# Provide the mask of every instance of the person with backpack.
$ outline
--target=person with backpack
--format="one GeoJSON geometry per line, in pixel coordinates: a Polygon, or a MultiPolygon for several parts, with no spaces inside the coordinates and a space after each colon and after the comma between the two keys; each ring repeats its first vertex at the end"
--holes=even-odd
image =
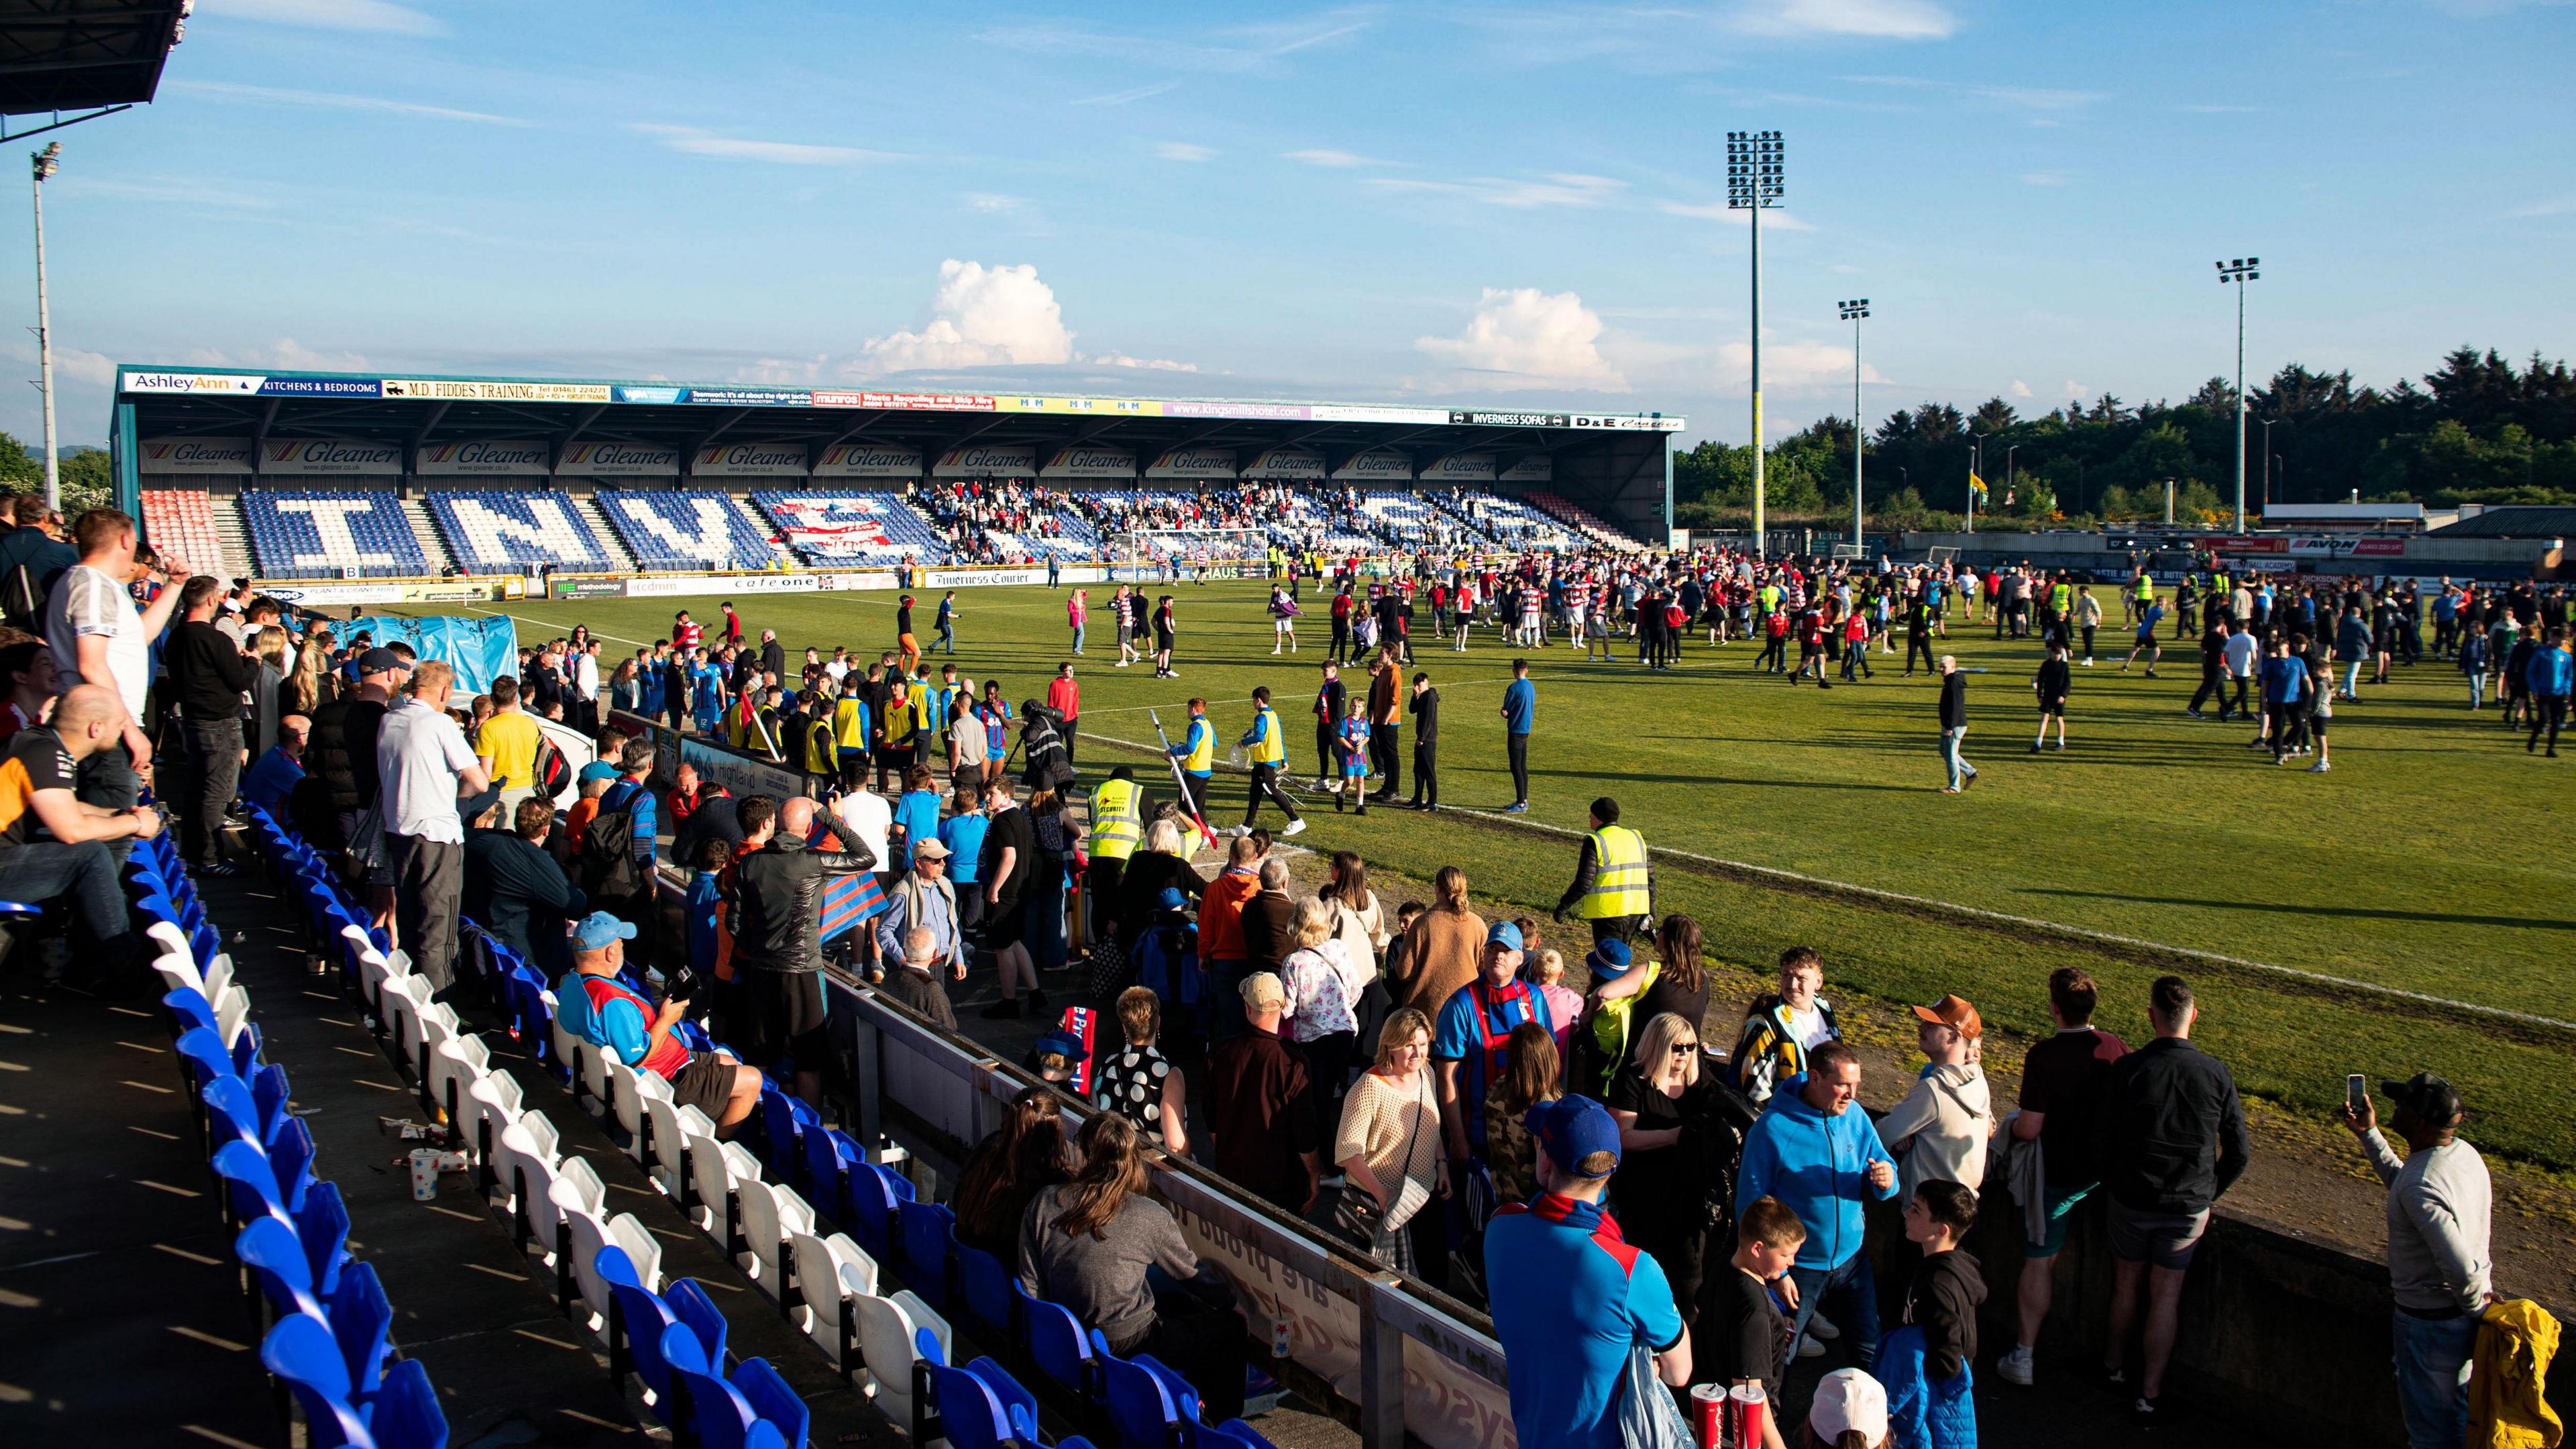
{"type": "Polygon", "coordinates": [[[639,965],[650,965],[659,915],[654,894],[654,856],[657,832],[657,803],[648,782],[655,763],[655,747],[649,739],[635,739],[624,744],[618,762],[619,777],[600,795],[597,811],[584,826],[577,847],[577,883],[595,906],[635,925],[639,932],[627,954],[639,965]]]}
{"type": "Polygon", "coordinates": [[[41,496],[26,494],[17,496],[10,505],[15,526],[0,538],[0,623],[28,633],[42,634],[44,607],[54,585],[64,571],[80,561],[79,551],[54,536],[48,528],[49,512],[41,496]]]}

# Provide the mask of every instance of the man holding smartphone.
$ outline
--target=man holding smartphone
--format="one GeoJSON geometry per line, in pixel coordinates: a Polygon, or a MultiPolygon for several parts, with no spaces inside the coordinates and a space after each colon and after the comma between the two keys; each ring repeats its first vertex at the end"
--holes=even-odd
{"type": "Polygon", "coordinates": [[[2350,1076],[2344,1118],[2387,1187],[2388,1260],[2394,1298],[2394,1354],[2403,1419],[2413,1449],[2454,1449],[2464,1443],[2470,1369],[2483,1309],[2492,1298],[2491,1189],[2487,1167],[2475,1149],[2454,1135],[2465,1111],[2455,1090],[2440,1076],[2426,1073],[2380,1086],[2396,1106],[2390,1124],[2408,1145],[2401,1160],[2380,1132],[2365,1077],[2350,1076]]]}

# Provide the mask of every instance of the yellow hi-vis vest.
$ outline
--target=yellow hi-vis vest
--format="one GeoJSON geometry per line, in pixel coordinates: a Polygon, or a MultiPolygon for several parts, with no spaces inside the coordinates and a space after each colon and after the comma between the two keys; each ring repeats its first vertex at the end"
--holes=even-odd
{"type": "Polygon", "coordinates": [[[2151,579],[2142,574],[2135,582],[2135,596],[2140,602],[2151,601],[2154,597],[2154,585],[2151,579]]]}
{"type": "Polygon", "coordinates": [[[868,743],[866,736],[866,713],[863,702],[855,694],[845,695],[836,702],[834,716],[838,745],[841,749],[865,749],[868,743]]]}
{"type": "Polygon", "coordinates": [[[1251,761],[1256,764],[1278,765],[1285,763],[1286,757],[1283,729],[1278,718],[1271,708],[1265,705],[1256,711],[1264,727],[1262,735],[1252,746],[1251,761]]]}
{"type": "Polygon", "coordinates": [[[907,693],[908,687],[899,686],[894,696],[889,700],[886,711],[887,717],[884,729],[886,745],[898,749],[910,747],[914,732],[914,713],[910,705],[907,693]]]}
{"type": "Polygon", "coordinates": [[[1140,816],[1141,788],[1132,781],[1114,779],[1104,782],[1094,789],[1090,797],[1089,851],[1093,858],[1120,861],[1128,860],[1140,841],[1142,825],[1140,816]]]}
{"type": "Polygon", "coordinates": [[[1649,910],[1647,850],[1641,835],[1632,829],[1614,825],[1592,832],[1589,838],[1593,846],[1596,869],[1592,887],[1577,905],[1577,915],[1588,920],[1643,915],[1649,910]]]}
{"type": "Polygon", "coordinates": [[[826,718],[817,718],[809,723],[806,733],[806,773],[829,776],[837,772],[836,738],[832,722],[826,718]]]}
{"type": "Polygon", "coordinates": [[[1212,725],[1203,716],[1192,719],[1191,726],[1197,733],[1197,743],[1191,747],[1183,762],[1184,769],[1193,774],[1209,774],[1212,770],[1213,748],[1215,733],[1212,725]]]}

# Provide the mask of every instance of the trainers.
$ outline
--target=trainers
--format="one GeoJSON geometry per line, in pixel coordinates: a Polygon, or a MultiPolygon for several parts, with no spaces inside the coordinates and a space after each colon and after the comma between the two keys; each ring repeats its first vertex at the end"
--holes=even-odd
{"type": "Polygon", "coordinates": [[[1527,813],[1529,806],[1525,800],[1506,807],[1504,813],[1520,814],[1527,813]]]}
{"type": "Polygon", "coordinates": [[[1812,1335],[1801,1338],[1796,1356],[1801,1359],[1822,1357],[1826,1351],[1823,1344],[1812,1335]]]}
{"type": "Polygon", "coordinates": [[[1301,818],[1289,823],[1282,832],[1283,837],[1292,837],[1301,833],[1307,828],[1305,821],[1301,818]]]}
{"type": "Polygon", "coordinates": [[[2330,762],[2321,760],[2309,767],[2308,773],[2322,773],[2330,771],[2330,762]]]}
{"type": "Polygon", "coordinates": [[[1842,1336],[1839,1328],[1818,1312],[1810,1316],[1808,1330],[1815,1338],[1827,1341],[1838,1341],[1842,1336]]]}
{"type": "Polygon", "coordinates": [[[2133,1404],[2131,1414],[2133,1425],[2143,1431],[2154,1428],[2158,1420],[2158,1401],[2141,1395],[2133,1404]]]}
{"type": "Polygon", "coordinates": [[[1995,1367],[1997,1375],[2006,1382],[2023,1387],[2030,1387],[2033,1383],[2034,1356],[2031,1347],[2018,1345],[1997,1359],[1995,1367]]]}

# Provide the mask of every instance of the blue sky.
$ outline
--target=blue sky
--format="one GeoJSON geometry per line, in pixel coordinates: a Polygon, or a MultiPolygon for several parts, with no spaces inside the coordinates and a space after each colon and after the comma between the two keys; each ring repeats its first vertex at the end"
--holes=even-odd
{"type": "MultiPolygon", "coordinates": [[[[1725,0],[1715,5],[1059,6],[366,0],[201,0],[152,107],[72,128],[46,202],[65,440],[104,436],[110,361],[844,384],[859,379],[1165,395],[1481,401],[1688,413],[1691,437],[1745,438],[1746,229],[1724,212],[1723,134],[1733,128],[1787,133],[1788,200],[1764,225],[1766,399],[1774,433],[1849,406],[1852,344],[1833,302],[1868,295],[1869,417],[1910,401],[2180,396],[2232,365],[2233,303],[2211,260],[2259,253],[2247,367],[2258,376],[2291,359],[2392,383],[2459,343],[2565,355],[2576,312],[2576,135],[2566,90],[2576,5],[2488,0],[2040,5],[1983,0],[1725,0]]],[[[0,231],[1,314],[33,324],[32,257],[23,220],[0,231]]],[[[0,426],[32,438],[38,400],[28,387],[0,392],[0,426]]],[[[33,340],[0,346],[32,378],[33,340]]]]}

